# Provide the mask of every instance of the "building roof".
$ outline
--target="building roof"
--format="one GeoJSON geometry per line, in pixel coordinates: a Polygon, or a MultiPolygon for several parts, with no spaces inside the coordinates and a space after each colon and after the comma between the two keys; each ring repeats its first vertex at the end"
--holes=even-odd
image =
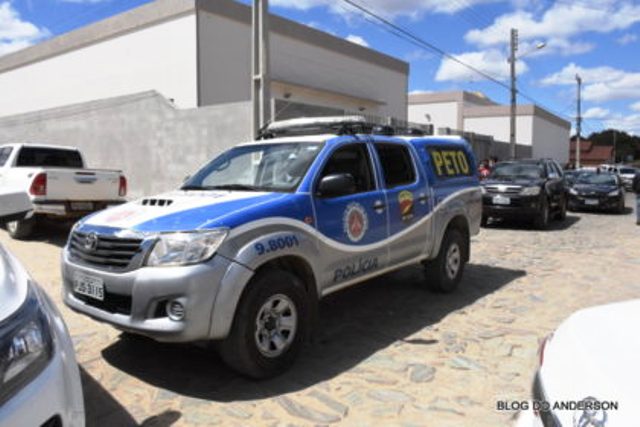
{"type": "Polygon", "coordinates": [[[480,92],[456,91],[451,91],[449,92],[426,92],[410,93],[408,99],[409,104],[424,104],[448,102],[460,102],[462,103],[467,102],[479,105],[499,105],[480,92]]]}
{"type": "MultiPolygon", "coordinates": [[[[594,145],[592,141],[582,140],[580,144],[580,155],[582,163],[596,164],[605,163],[611,160],[613,156],[613,146],[594,145]]],[[[570,161],[575,161],[576,140],[572,140],[570,143],[570,151],[569,153],[570,161]]]]}
{"type": "MultiPolygon", "coordinates": [[[[251,23],[251,7],[232,0],[156,0],[131,10],[53,38],[28,48],[0,57],[0,73],[40,61],[151,26],[202,11],[220,15],[246,23],[251,23]]],[[[278,16],[271,15],[273,32],[334,51],[382,67],[406,74],[409,74],[409,64],[403,61],[332,35],[278,16]]]]}

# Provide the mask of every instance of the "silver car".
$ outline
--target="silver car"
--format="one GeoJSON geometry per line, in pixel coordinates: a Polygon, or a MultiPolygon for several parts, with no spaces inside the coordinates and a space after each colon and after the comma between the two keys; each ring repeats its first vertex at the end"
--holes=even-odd
{"type": "MultiPolygon", "coordinates": [[[[81,427],[85,425],[84,403],[79,371],[74,352],[72,341],[60,314],[44,291],[34,282],[16,258],[0,245],[0,426],[39,426],[43,425],[81,427]]],[[[30,202],[26,194],[15,193],[11,194],[0,194],[0,222],[24,218],[28,214],[30,202]]]]}

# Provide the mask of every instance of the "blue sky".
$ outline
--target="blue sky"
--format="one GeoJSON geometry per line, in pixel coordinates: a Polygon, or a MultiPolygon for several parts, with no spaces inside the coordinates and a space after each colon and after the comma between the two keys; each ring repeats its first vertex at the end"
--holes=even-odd
{"type": "MultiPolygon", "coordinates": [[[[536,100],[539,104],[566,118],[575,116],[576,72],[582,76],[584,83],[585,134],[608,127],[618,128],[640,135],[640,2],[632,0],[354,0],[465,62],[508,84],[508,44],[510,27],[518,28],[520,36],[520,52],[518,83],[521,92],[536,100]],[[545,48],[536,51],[535,45],[542,42],[547,43],[545,48]]],[[[275,13],[362,44],[407,61],[411,64],[410,91],[437,91],[463,89],[483,92],[497,102],[508,103],[509,95],[506,89],[432,52],[421,49],[389,33],[384,26],[373,24],[341,0],[271,0],[271,9],[275,13]]],[[[0,54],[16,50],[147,2],[149,0],[0,0],[0,54]]]]}

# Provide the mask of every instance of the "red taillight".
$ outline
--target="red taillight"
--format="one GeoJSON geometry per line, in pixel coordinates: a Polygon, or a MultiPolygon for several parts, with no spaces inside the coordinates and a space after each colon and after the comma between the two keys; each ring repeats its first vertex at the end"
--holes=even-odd
{"type": "Polygon", "coordinates": [[[120,176],[119,181],[119,196],[121,197],[125,197],[127,193],[127,181],[126,177],[122,176],[120,176]]]}
{"type": "Polygon", "coordinates": [[[29,192],[32,196],[46,196],[47,190],[47,177],[46,173],[39,173],[33,180],[29,192]]]}

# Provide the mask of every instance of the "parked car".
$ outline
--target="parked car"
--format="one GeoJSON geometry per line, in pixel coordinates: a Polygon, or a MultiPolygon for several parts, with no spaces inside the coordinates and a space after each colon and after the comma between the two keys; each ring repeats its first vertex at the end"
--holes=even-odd
{"type": "Polygon", "coordinates": [[[562,170],[556,162],[550,159],[529,159],[500,162],[496,165],[488,179],[482,181],[483,201],[483,210],[482,221],[485,226],[490,218],[529,218],[537,229],[546,229],[552,216],[562,221],[566,216],[567,205],[565,183],[562,170]]]}
{"type": "Polygon", "coordinates": [[[38,220],[44,217],[59,219],[77,219],[90,213],[124,202],[127,190],[127,181],[121,171],[87,169],[85,160],[78,149],[69,147],[27,144],[0,145],[0,189],[20,189],[29,193],[33,204],[34,215],[19,221],[12,221],[7,224],[7,230],[13,238],[21,239],[30,236],[38,220]]]}
{"type": "Polygon", "coordinates": [[[583,173],[578,176],[574,185],[569,191],[569,210],[575,210],[592,209],[613,211],[619,213],[624,213],[625,209],[625,191],[619,176],[613,173],[606,172],[596,173],[591,172],[589,173],[583,173]]]}
{"type": "MultiPolygon", "coordinates": [[[[0,244],[0,426],[59,426],[82,427],[85,423],[84,403],[79,370],[75,357],[72,340],[59,313],[47,295],[30,277],[18,261],[0,244]]],[[[10,220],[21,220],[31,208],[30,198],[23,192],[0,193],[0,223],[10,220]]]]}
{"type": "Polygon", "coordinates": [[[409,264],[424,262],[428,273],[427,285],[440,292],[451,292],[457,287],[469,257],[470,237],[480,231],[481,197],[472,150],[467,142],[459,138],[381,136],[376,134],[356,135],[372,128],[359,118],[328,118],[272,124],[266,133],[268,139],[242,144],[220,155],[195,174],[179,191],[139,200],[85,218],[76,225],[63,252],[62,269],[65,302],[70,308],[129,332],[148,336],[160,341],[183,342],[217,339],[225,363],[246,375],[260,379],[280,373],[291,364],[315,322],[320,299],[336,291],[409,264]]]}
{"type": "Polygon", "coordinates": [[[640,170],[636,168],[625,166],[621,166],[619,169],[619,175],[622,182],[626,191],[633,191],[633,184],[636,173],[640,172],[640,170]]]}
{"type": "Polygon", "coordinates": [[[533,382],[532,403],[527,410],[521,413],[517,423],[518,427],[535,426],[637,426],[637,408],[640,402],[637,386],[640,381],[640,369],[637,362],[637,356],[640,352],[640,339],[632,326],[640,323],[640,299],[584,309],[573,314],[542,342],[539,353],[539,368],[533,382]],[[538,410],[534,411],[534,401],[538,410]]]}

